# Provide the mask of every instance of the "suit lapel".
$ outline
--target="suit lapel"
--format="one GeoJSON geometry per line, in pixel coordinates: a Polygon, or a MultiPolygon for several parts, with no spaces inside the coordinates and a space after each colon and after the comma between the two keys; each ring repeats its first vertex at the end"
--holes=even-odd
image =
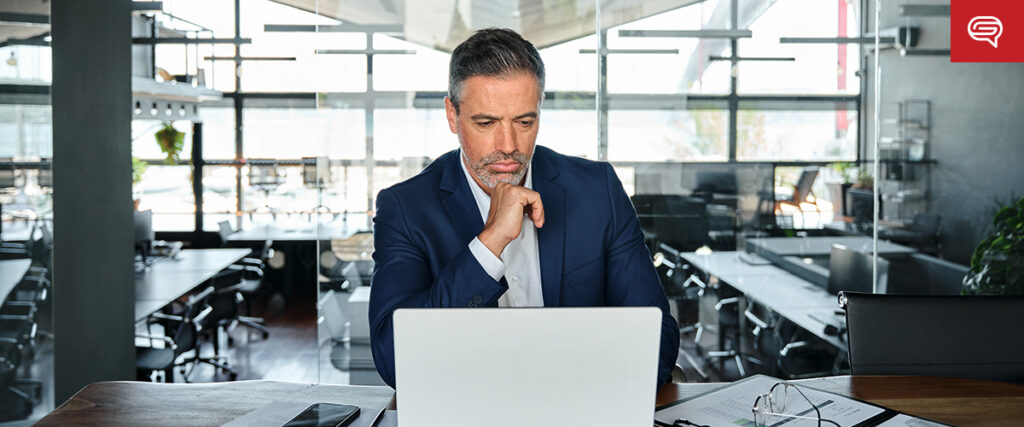
{"type": "Polygon", "coordinates": [[[441,188],[450,194],[442,199],[442,203],[454,227],[461,246],[465,246],[482,230],[484,225],[480,215],[480,211],[472,194],[460,165],[461,159],[460,151],[456,150],[449,153],[449,157],[445,162],[441,182],[441,188]]]}
{"type": "Polygon", "coordinates": [[[541,196],[545,212],[545,224],[537,232],[543,291],[544,305],[550,307],[559,307],[560,293],[562,278],[566,212],[564,189],[552,181],[558,174],[550,157],[550,151],[542,147],[537,147],[532,161],[533,173],[533,187],[541,196]]]}

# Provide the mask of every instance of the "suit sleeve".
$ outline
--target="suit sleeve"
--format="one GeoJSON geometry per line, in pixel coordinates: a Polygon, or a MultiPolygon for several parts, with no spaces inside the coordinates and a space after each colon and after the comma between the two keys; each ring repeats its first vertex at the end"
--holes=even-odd
{"type": "Polygon", "coordinates": [[[679,343],[679,333],[678,324],[671,314],[666,295],[658,277],[648,250],[644,244],[643,236],[635,210],[612,167],[608,164],[606,177],[612,210],[612,239],[606,255],[606,300],[608,305],[625,306],[647,306],[658,307],[662,312],[661,339],[658,372],[658,387],[669,381],[678,355],[679,343]]]}
{"type": "Polygon", "coordinates": [[[394,340],[392,318],[393,312],[400,308],[482,307],[494,304],[507,288],[489,275],[475,258],[468,245],[444,266],[435,280],[424,248],[416,244],[407,224],[400,200],[395,195],[393,190],[383,190],[378,195],[376,215],[374,219],[374,267],[369,305],[370,338],[373,357],[378,372],[387,384],[395,386],[394,340]]]}

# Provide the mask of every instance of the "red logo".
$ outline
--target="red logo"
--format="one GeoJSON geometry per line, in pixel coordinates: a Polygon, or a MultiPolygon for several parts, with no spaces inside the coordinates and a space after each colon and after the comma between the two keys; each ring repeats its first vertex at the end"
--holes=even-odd
{"type": "Polygon", "coordinates": [[[951,62],[1024,62],[1024,1],[1016,0],[951,0],[950,34],[951,42],[951,62]]]}

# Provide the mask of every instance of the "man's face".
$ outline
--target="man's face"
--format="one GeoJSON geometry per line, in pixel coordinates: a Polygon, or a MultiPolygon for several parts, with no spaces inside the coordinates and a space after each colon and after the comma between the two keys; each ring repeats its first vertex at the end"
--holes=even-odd
{"type": "Polygon", "coordinates": [[[460,110],[457,114],[449,97],[445,99],[446,112],[451,132],[458,135],[464,159],[476,182],[488,193],[501,182],[517,185],[522,185],[532,155],[539,126],[540,98],[537,79],[529,73],[518,73],[508,78],[477,76],[471,77],[464,82],[460,110]]]}

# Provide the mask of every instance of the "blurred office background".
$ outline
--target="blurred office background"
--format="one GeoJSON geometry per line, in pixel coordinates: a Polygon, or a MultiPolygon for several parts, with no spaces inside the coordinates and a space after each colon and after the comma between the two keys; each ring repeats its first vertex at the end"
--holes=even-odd
{"type": "MultiPolygon", "coordinates": [[[[982,266],[970,271],[974,250],[994,232],[993,216],[1021,196],[1024,97],[1022,64],[950,63],[948,1],[882,1],[877,46],[873,0],[639,0],[575,1],[184,0],[92,2],[13,0],[0,4],[0,190],[4,303],[0,310],[0,421],[29,422],[53,409],[89,380],[118,379],[197,382],[261,379],[380,385],[369,354],[366,312],[373,248],[371,221],[377,192],[414,175],[441,154],[458,147],[443,114],[449,52],[476,28],[511,27],[539,47],[548,72],[539,143],[559,152],[612,163],[637,210],[655,263],[680,324],[682,345],[679,362],[688,381],[730,380],[755,373],[797,377],[846,373],[844,324],[833,308],[836,290],[851,289],[896,293],[960,294],[982,266]],[[91,49],[60,49],[61,23],[71,35],[109,13],[125,20],[96,35],[91,49]],[[125,89],[114,101],[89,99],[89,84],[75,94],[50,89],[85,74],[97,75],[95,92],[110,84],[125,89]],[[87,316],[133,300],[135,318],[118,329],[87,316]],[[134,271],[118,270],[103,281],[82,272],[86,258],[100,271],[134,251],[134,271]],[[82,233],[116,236],[114,246],[99,242],[91,253],[82,233]],[[125,184],[92,201],[72,196],[97,193],[120,179],[125,184]],[[121,343],[112,362],[95,340],[121,343]],[[80,337],[75,330],[107,330],[102,336],[80,337]],[[59,20],[77,7],[95,11],[59,20]],[[97,212],[117,212],[90,227],[97,212]],[[122,129],[115,141],[103,129],[122,129]]],[[[986,293],[1013,292],[1009,284],[979,290],[986,293]]]]}

